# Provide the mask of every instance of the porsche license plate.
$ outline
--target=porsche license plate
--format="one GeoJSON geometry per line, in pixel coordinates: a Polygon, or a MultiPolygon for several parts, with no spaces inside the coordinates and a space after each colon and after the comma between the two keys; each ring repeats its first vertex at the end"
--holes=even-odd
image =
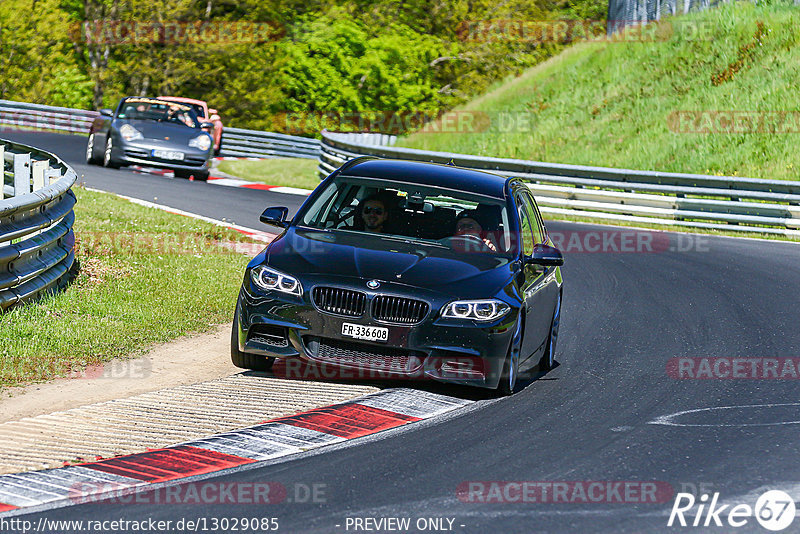
{"type": "Polygon", "coordinates": [[[343,323],[342,328],[342,335],[353,338],[363,340],[384,342],[388,341],[389,329],[385,327],[369,326],[360,325],[348,323],[343,323]]]}
{"type": "Polygon", "coordinates": [[[154,149],[152,152],[152,156],[156,158],[170,160],[184,160],[184,153],[179,151],[174,151],[154,149]]]}

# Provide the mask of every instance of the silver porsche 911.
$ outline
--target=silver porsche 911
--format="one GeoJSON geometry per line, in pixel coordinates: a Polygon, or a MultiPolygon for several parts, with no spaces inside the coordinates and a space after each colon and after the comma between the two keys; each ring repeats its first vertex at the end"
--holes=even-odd
{"type": "Polygon", "coordinates": [[[140,165],[170,169],[179,177],[193,177],[199,180],[208,180],[210,162],[213,155],[213,140],[205,130],[210,125],[199,121],[192,106],[160,99],[141,97],[127,97],[121,99],[115,111],[108,109],[100,110],[100,116],[94,120],[90,130],[86,151],[86,162],[92,164],[101,164],[110,168],[118,168],[124,165],[140,165]]]}

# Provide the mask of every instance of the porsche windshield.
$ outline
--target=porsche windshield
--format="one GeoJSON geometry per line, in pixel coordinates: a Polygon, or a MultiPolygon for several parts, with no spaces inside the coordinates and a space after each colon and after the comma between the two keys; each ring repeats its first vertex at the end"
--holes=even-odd
{"type": "Polygon", "coordinates": [[[151,121],[161,122],[186,126],[192,128],[199,128],[200,126],[197,116],[192,107],[187,105],[164,101],[144,99],[128,99],[121,104],[117,117],[121,119],[151,121]]]}
{"type": "Polygon", "coordinates": [[[408,238],[467,251],[506,255],[512,251],[508,215],[504,201],[471,193],[414,184],[350,177],[339,177],[326,187],[300,217],[299,224],[311,228],[408,238]]]}

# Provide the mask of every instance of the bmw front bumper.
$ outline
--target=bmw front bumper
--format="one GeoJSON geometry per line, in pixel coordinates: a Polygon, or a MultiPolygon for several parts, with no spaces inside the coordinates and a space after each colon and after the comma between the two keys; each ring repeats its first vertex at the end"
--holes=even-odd
{"type": "Polygon", "coordinates": [[[453,298],[416,289],[412,293],[406,285],[384,283],[378,291],[365,290],[363,280],[319,279],[309,285],[307,278],[303,280],[304,294],[300,297],[274,292],[263,292],[253,287],[246,277],[237,304],[238,323],[236,327],[239,351],[277,358],[298,358],[315,364],[353,371],[339,375],[345,377],[433,380],[490,388],[496,388],[514,333],[520,305],[513,305],[510,312],[495,322],[482,324],[475,321],[442,318],[439,310],[453,298]],[[370,304],[377,295],[400,296],[428,302],[429,311],[422,321],[416,324],[399,324],[373,318],[370,304]],[[333,287],[358,291],[368,295],[365,313],[358,317],[340,315],[320,310],[311,297],[316,286],[333,287]],[[386,343],[360,340],[342,334],[343,323],[389,328],[389,337],[386,343]]]}

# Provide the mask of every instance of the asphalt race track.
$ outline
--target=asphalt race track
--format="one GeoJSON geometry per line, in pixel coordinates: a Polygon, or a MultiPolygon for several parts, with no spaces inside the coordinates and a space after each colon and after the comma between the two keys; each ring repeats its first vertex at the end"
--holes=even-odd
{"type": "MultiPolygon", "coordinates": [[[[470,483],[496,481],[563,482],[620,481],[656,483],[677,493],[702,488],[709,493],[719,492],[719,503],[755,505],[756,498],[766,490],[779,489],[800,498],[800,404],[797,379],[676,379],[674,358],[797,358],[800,345],[800,249],[796,244],[675,234],[657,234],[652,249],[584,251],[592,231],[611,243],[622,230],[616,228],[551,222],[550,232],[564,236],[566,261],[563,270],[566,286],[556,368],[545,376],[527,380],[525,389],[506,399],[481,401],[442,420],[398,430],[216,478],[214,482],[281,483],[288,489],[287,500],[272,505],[227,505],[167,504],[143,494],[140,503],[93,503],[28,515],[25,519],[137,519],[172,520],[210,518],[277,518],[280,532],[357,532],[353,518],[410,518],[412,526],[421,518],[452,518],[452,532],[665,532],[675,494],[656,502],[619,502],[612,494],[595,502],[474,502],[457,491],[470,483]],[[322,488],[316,499],[308,498],[305,489],[322,488]]],[[[3,132],[0,136],[52,150],[74,166],[88,186],[136,197],[258,228],[257,216],[266,205],[286,204],[295,209],[301,197],[224,187],[83,165],[84,139],[61,135],[3,132]]],[[[765,532],[752,516],[744,527],[677,528],[681,531],[765,532]]],[[[449,388],[447,394],[469,396],[475,392],[449,388]]],[[[504,499],[520,500],[517,491],[504,499]]]]}

